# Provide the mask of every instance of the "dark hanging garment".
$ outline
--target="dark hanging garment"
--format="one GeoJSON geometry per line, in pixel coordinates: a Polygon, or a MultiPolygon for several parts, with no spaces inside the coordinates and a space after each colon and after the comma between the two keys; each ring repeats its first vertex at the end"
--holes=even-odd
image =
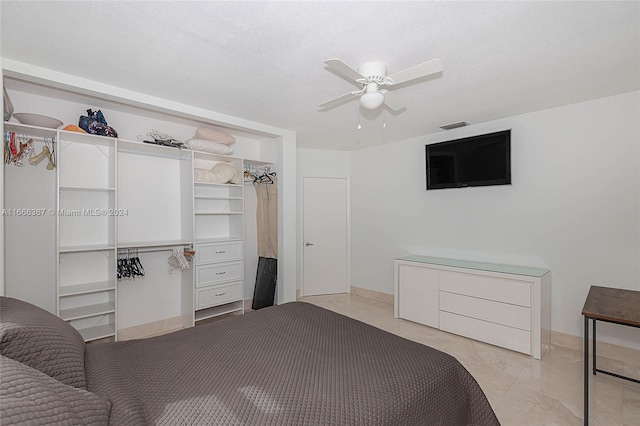
{"type": "Polygon", "coordinates": [[[252,309],[255,310],[274,305],[274,301],[277,276],[277,259],[271,258],[259,257],[257,272],[252,305],[252,309]]]}

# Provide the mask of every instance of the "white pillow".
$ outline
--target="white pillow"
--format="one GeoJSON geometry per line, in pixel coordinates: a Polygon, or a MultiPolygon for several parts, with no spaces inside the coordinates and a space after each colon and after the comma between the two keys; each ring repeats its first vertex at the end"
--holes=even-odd
{"type": "Polygon", "coordinates": [[[234,153],[231,147],[227,145],[210,141],[205,139],[190,139],[184,142],[190,149],[198,151],[202,151],[211,153],[224,155],[228,155],[234,153]]]}
{"type": "Polygon", "coordinates": [[[228,145],[235,143],[235,138],[231,135],[222,131],[210,128],[201,127],[196,129],[196,132],[193,138],[196,139],[204,139],[223,144],[228,145]]]}
{"type": "Polygon", "coordinates": [[[195,168],[194,171],[194,178],[195,182],[211,183],[215,183],[212,181],[213,177],[209,170],[207,169],[203,169],[195,168]]]}
{"type": "Polygon", "coordinates": [[[234,184],[238,184],[239,182],[237,171],[233,166],[227,163],[222,163],[222,162],[214,165],[210,170],[194,168],[194,179],[196,182],[215,183],[220,183],[224,184],[229,183],[234,184]]]}

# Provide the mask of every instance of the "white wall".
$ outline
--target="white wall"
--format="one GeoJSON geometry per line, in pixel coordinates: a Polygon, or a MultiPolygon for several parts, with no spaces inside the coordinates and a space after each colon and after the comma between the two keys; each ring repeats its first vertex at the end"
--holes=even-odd
{"type": "MultiPolygon", "coordinates": [[[[583,333],[581,311],[590,284],[640,290],[640,96],[639,91],[508,118],[352,152],[351,187],[352,229],[352,285],[393,294],[393,258],[409,254],[418,254],[547,267],[552,270],[552,330],[579,336],[583,333]],[[436,142],[512,128],[512,185],[425,191],[425,144],[436,142]]],[[[640,348],[636,331],[603,324],[599,335],[613,343],[640,348]]]]}
{"type": "Polygon", "coordinates": [[[297,196],[298,204],[298,227],[297,234],[298,238],[297,245],[299,254],[297,271],[298,271],[297,289],[301,289],[302,278],[302,265],[304,252],[303,243],[303,232],[304,218],[302,214],[303,210],[302,202],[303,178],[308,177],[345,178],[349,180],[351,173],[351,152],[314,149],[297,148],[297,172],[298,192],[297,196]]]}

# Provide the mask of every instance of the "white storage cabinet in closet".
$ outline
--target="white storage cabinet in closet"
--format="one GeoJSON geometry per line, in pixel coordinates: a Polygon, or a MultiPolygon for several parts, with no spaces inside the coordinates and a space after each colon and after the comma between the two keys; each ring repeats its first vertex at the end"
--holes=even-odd
{"type": "Polygon", "coordinates": [[[57,236],[57,314],[79,330],[85,340],[92,340],[116,335],[117,290],[115,273],[116,253],[116,214],[117,208],[116,189],[117,181],[116,139],[64,131],[58,131],[59,143],[57,149],[57,212],[56,216],[57,236]]]}
{"type": "Polygon", "coordinates": [[[215,163],[224,162],[233,166],[237,173],[239,183],[216,183],[194,182],[194,192],[195,264],[194,294],[195,312],[195,321],[233,312],[240,313],[244,312],[243,276],[244,272],[243,260],[244,256],[243,242],[244,234],[244,209],[242,177],[243,169],[242,159],[198,152],[194,154],[194,168],[210,169],[215,163]]]}

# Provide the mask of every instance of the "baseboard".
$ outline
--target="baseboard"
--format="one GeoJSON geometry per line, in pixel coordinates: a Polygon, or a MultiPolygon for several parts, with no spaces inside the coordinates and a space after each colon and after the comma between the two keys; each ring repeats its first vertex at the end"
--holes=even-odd
{"type": "Polygon", "coordinates": [[[173,317],[149,323],[141,324],[136,326],[120,329],[118,331],[118,340],[120,341],[144,338],[164,334],[182,329],[182,317],[173,317]]]}
{"type": "MultiPolygon", "coordinates": [[[[598,340],[597,345],[597,351],[598,357],[604,357],[632,364],[640,365],[640,350],[635,349],[609,343],[598,340]]],[[[552,330],[551,333],[551,344],[561,346],[580,351],[584,351],[584,341],[582,336],[576,336],[552,330]]]]}
{"type": "Polygon", "coordinates": [[[394,296],[391,294],[384,293],[372,290],[362,288],[353,286],[350,286],[350,294],[370,299],[383,303],[392,304],[394,303],[394,296]]]}

